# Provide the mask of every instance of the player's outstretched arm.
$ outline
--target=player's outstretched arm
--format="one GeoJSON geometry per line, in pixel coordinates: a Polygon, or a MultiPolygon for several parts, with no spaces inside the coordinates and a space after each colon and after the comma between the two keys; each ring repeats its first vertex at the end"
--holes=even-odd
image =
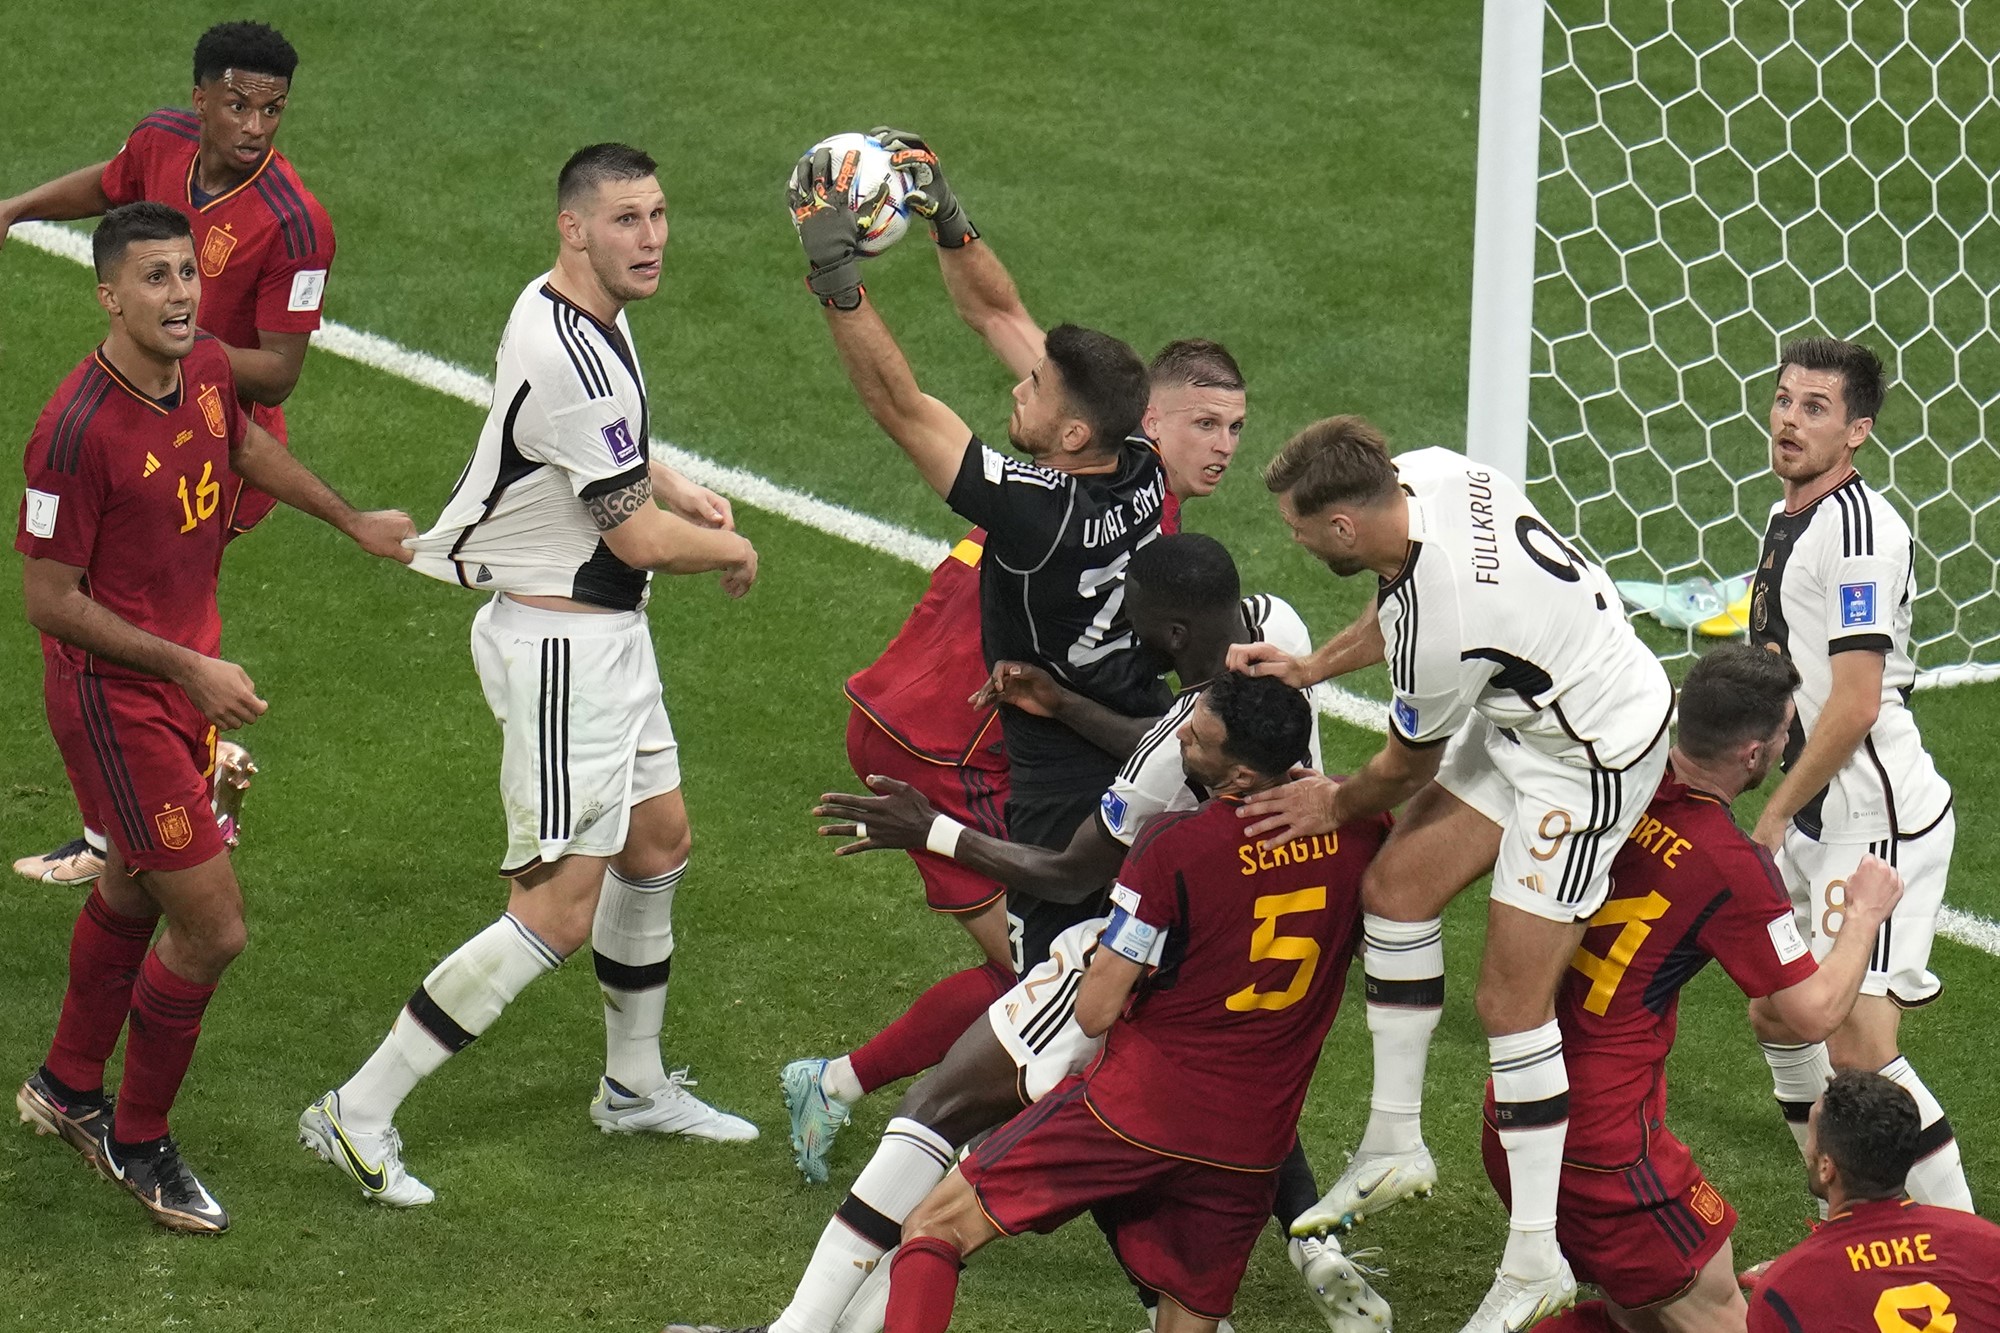
{"type": "Polygon", "coordinates": [[[1885,657],[1881,652],[1854,649],[1831,657],[1831,685],[1828,700],[1799,755],[1760,814],[1752,839],[1774,852],[1780,849],[1792,817],[1843,768],[1873,727],[1879,713],[1885,657]]]}
{"type": "Polygon", "coordinates": [[[1044,355],[1045,333],[1025,308],[1010,274],[970,221],[944,173],[934,149],[914,132],[880,125],[869,132],[889,150],[892,164],[913,182],[906,201],[911,210],[930,221],[943,279],[956,311],[1018,379],[1026,377],[1044,355]]]}
{"type": "Polygon", "coordinates": [[[860,277],[858,240],[874,210],[886,202],[887,183],[857,210],[847,196],[858,155],[850,153],[837,164],[824,147],[796,168],[787,190],[802,245],[809,263],[808,288],[820,299],[843,367],[869,415],[908,455],[934,490],[947,497],[960,469],[972,432],[950,408],[922,393],[903,354],[865,294],[860,277]]]}
{"type": "Polygon", "coordinates": [[[267,709],[247,674],[236,664],[202,655],[136,627],[83,593],[81,585],[85,570],[56,561],[30,557],[24,561],[23,598],[26,618],[37,630],[92,655],[181,686],[204,715],[219,728],[232,729],[250,724],[267,709]]]}
{"type": "Polygon", "coordinates": [[[102,187],[102,175],[109,162],[79,169],[0,202],[0,246],[4,244],[11,227],[17,222],[31,220],[59,221],[98,216],[109,210],[110,202],[102,187]]]}
{"type": "Polygon", "coordinates": [[[408,514],[398,510],[358,511],[266,431],[253,422],[246,422],[244,434],[231,448],[231,468],[246,481],[280,501],[335,527],[372,555],[408,564],[413,556],[403,541],[418,534],[408,514]]]}
{"type": "Polygon", "coordinates": [[[1132,754],[1150,730],[1160,721],[1158,717],[1131,718],[1058,684],[1048,672],[1032,664],[1004,661],[996,663],[988,680],[967,702],[980,709],[1003,703],[1033,714],[1057,720],[1109,754],[1123,758],[1132,754]]]}
{"type": "Polygon", "coordinates": [[[661,508],[655,499],[650,471],[623,488],[603,494],[584,496],[584,505],[607,546],[626,566],[670,574],[720,572],[722,589],[733,598],[743,597],[755,582],[758,556],[750,541],[727,527],[701,525],[661,508]]]}
{"type": "Polygon", "coordinates": [[[1355,620],[1308,657],[1297,658],[1268,643],[1239,644],[1229,649],[1228,668],[1246,675],[1273,675],[1300,689],[1385,661],[1385,643],[1372,600],[1355,620]]]}
{"type": "Polygon", "coordinates": [[[1876,856],[1865,856],[1847,883],[1843,925],[1833,947],[1810,977],[1753,1003],[1753,1023],[1764,1038],[1773,1016],[1792,1039],[1801,1042],[1823,1041],[1845,1021],[1856,1000],[1877,941],[1878,930],[1900,901],[1904,887],[1900,873],[1876,856]]]}
{"type": "Polygon", "coordinates": [[[879,775],[867,780],[875,796],[826,793],[812,811],[817,817],[841,821],[820,827],[820,836],[857,838],[835,850],[838,856],[875,850],[926,848],[1007,885],[1053,902],[1074,903],[1085,901],[1104,887],[1121,865],[1127,848],[1105,831],[1095,816],[1085,819],[1062,851],[1014,843],[981,833],[937,812],[920,792],[905,782],[879,775]]]}
{"type": "Polygon", "coordinates": [[[1392,731],[1383,749],[1358,772],[1339,782],[1305,769],[1290,782],[1257,795],[1242,806],[1238,814],[1247,821],[1246,834],[1272,846],[1307,836],[1329,834],[1344,824],[1393,810],[1418,792],[1436,775],[1442,756],[1443,745],[1412,746],[1392,731]]]}

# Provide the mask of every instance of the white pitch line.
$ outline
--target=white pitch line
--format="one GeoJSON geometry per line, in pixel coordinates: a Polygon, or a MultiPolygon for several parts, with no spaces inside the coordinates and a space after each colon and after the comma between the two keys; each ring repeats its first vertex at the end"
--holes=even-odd
{"type": "MultiPolygon", "coordinates": [[[[719,462],[655,437],[650,442],[652,455],[701,484],[739,501],[928,570],[949,552],[947,544],[719,462]]],[[[474,371],[329,319],[312,342],[314,347],[486,410],[491,405],[492,383],[474,371]]],[[[1313,690],[1319,711],[1347,724],[1380,734],[1387,729],[1387,705],[1328,684],[1313,690]]],[[[45,252],[86,265],[90,263],[90,239],[78,230],[42,222],[25,222],[13,228],[10,236],[45,252]]]]}
{"type": "MultiPolygon", "coordinates": [[[[928,570],[949,551],[946,544],[695,453],[655,437],[650,442],[653,455],[699,483],[745,503],[928,570]]],[[[312,348],[348,359],[483,409],[490,407],[493,385],[474,371],[328,319],[314,340],[312,348]]],[[[1313,688],[1320,713],[1378,735],[1388,728],[1386,704],[1342,689],[1328,682],[1313,688]]],[[[47,253],[87,265],[91,262],[89,238],[76,230],[47,223],[29,222],[15,226],[9,236],[47,253]]],[[[2000,958],[2000,924],[1970,912],[1943,906],[1939,911],[1938,933],[2000,958]]]]}

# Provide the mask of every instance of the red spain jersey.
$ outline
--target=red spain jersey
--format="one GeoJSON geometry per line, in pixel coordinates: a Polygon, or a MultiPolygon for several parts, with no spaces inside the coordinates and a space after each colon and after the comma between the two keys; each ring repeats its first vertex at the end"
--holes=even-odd
{"type": "Polygon", "coordinates": [[[1190,811],[1160,816],[1142,830],[1113,890],[1113,915],[1099,946],[1154,967],[1107,1035],[1105,1050],[1086,1076],[1088,1102],[1102,1123],[1132,1142],[1154,1151],[1234,1170],[1276,1169],[1295,1141],[1298,1117],[1325,1038],[1337,1011],[1360,932],[1362,875],[1391,827],[1386,817],[1356,822],[1330,834],[1263,849],[1244,835],[1239,800],[1223,796],[1190,811]]]}
{"type": "MultiPolygon", "coordinates": [[[[195,181],[200,142],[199,120],[190,109],[161,108],[142,120],[101,175],[102,190],[114,206],[146,199],[171,205],[189,216],[203,288],[197,317],[201,327],[235,348],[257,349],[260,331],[309,334],[320,327],[323,296],[334,254],[334,233],[327,214],[283,155],[273,149],[243,182],[223,194],[197,202],[195,181]]],[[[282,409],[255,406],[252,418],[282,441],[286,438],[282,409]]]]}
{"type": "Polygon", "coordinates": [[[2000,1225],[1974,1215],[1904,1200],[1856,1202],[1816,1228],[1811,1236],[1772,1264],[1757,1284],[1749,1304],[1749,1333],[1972,1333],[2000,1329],[2000,1225]]]}
{"type": "MultiPolygon", "coordinates": [[[[180,386],[167,400],[148,397],[121,375],[99,348],[70,373],[42,411],[29,440],[25,458],[26,487],[15,546],[26,557],[53,560],[85,570],[81,588],[90,598],[137,628],[206,656],[220,655],[221,626],[216,598],[218,568],[228,533],[224,501],[241,482],[230,466],[230,447],[242,439],[248,423],[237,401],[227,354],[214,337],[198,335],[193,349],[180,365],[180,386]]],[[[51,666],[104,677],[151,678],[43,635],[44,654],[51,666]]]]}
{"type": "MultiPolygon", "coordinates": [[[[1000,772],[1008,767],[995,708],[975,709],[967,701],[989,678],[981,640],[979,567],[987,540],[984,529],[974,528],[934,570],[924,594],[900,630],[873,664],[848,679],[846,693],[853,705],[913,754],[932,763],[1000,772]]],[[[1168,492],[1162,514],[1161,531],[1168,535],[1178,531],[1179,502],[1168,492]]]]}
{"type": "Polygon", "coordinates": [[[1793,921],[1790,900],[1768,854],[1740,831],[1722,800],[1676,782],[1671,769],[1612,865],[1610,894],[1593,918],[1558,993],[1557,1011],[1572,1092],[1565,1158],[1578,1165],[1607,1170],[1628,1166],[1645,1155],[1649,1126],[1665,1116],[1665,1063],[1676,1034],[1679,990],[1713,958],[1748,996],[1761,997],[1811,977],[1817,968],[1793,921]]]}

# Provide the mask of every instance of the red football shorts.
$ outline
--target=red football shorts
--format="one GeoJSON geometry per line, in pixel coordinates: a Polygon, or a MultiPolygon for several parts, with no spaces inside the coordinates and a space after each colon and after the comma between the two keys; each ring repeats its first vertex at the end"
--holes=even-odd
{"type": "MultiPolygon", "coordinates": [[[[1003,839],[1007,836],[1004,812],[1009,789],[1006,772],[933,763],[908,751],[858,707],[851,707],[846,749],[854,772],[863,780],[876,773],[908,783],[924,795],[937,810],[978,831],[1003,839]]],[[[945,913],[969,913],[989,905],[1006,893],[1003,884],[922,848],[908,850],[923,881],[927,903],[933,910],[945,913]]]]}
{"type": "MultiPolygon", "coordinates": [[[[1623,1170],[1600,1170],[1563,1163],[1558,1201],[1557,1239],[1577,1278],[1600,1288],[1608,1298],[1629,1310],[1670,1302],[1689,1289],[1702,1269],[1728,1241],[1738,1218],[1734,1208],[1709,1184],[1684,1143],[1662,1126],[1652,1132],[1644,1158],[1623,1170]]],[[[1509,1174],[1503,1147],[1492,1121],[1490,1096],[1482,1136],[1482,1153],[1487,1173],[1503,1204],[1510,1204],[1509,1174]]]]}
{"type": "Polygon", "coordinates": [[[50,667],[45,673],[45,706],[50,725],[87,826],[105,831],[129,867],[141,870],[181,870],[201,864],[226,851],[212,812],[210,789],[216,731],[178,686],[164,681],[107,678],[50,667]]]}
{"type": "Polygon", "coordinates": [[[990,1221],[1003,1233],[1051,1232],[1085,1211],[1095,1211],[1121,1264],[1137,1283],[1166,1295],[1197,1316],[1219,1320],[1229,1314],[1256,1240],[1269,1219],[1277,1188],[1277,1173],[1234,1171],[1146,1150],[1114,1133],[1089,1109],[1081,1076],[1072,1076],[993,1134],[960,1167],[990,1221]]]}
{"type": "MultiPolygon", "coordinates": [[[[275,498],[239,479],[237,494],[230,500],[229,527],[231,539],[251,530],[278,506],[275,498]]],[[[281,443],[287,443],[287,430],[282,407],[253,404],[248,406],[251,420],[272,435],[281,443]]]]}

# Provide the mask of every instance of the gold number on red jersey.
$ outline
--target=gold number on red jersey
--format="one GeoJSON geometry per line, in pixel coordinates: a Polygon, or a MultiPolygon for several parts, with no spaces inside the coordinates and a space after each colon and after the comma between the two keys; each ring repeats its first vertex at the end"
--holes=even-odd
{"type": "Polygon", "coordinates": [[[1932,1282],[1923,1282],[1889,1289],[1881,1293],[1874,1308],[1875,1325],[1883,1333],[1954,1333],[1958,1326],[1957,1315],[1948,1312],[1950,1297],[1932,1282]],[[1920,1325],[1911,1322],[1904,1312],[1927,1311],[1926,1322],[1920,1325]]]}
{"type": "Polygon", "coordinates": [[[1651,891],[1644,898],[1612,899],[1589,920],[1588,928],[1620,924],[1622,929],[1604,956],[1593,954],[1580,944],[1570,965],[1592,981],[1591,991],[1585,1001],[1585,1008],[1593,1014],[1604,1015],[1632,960],[1650,933],[1653,922],[1670,910],[1671,903],[1656,891],[1651,891]]]}
{"type": "Polygon", "coordinates": [[[1258,923],[1250,942],[1249,961],[1294,961],[1298,965],[1288,985],[1281,991],[1259,991],[1254,983],[1227,997],[1225,1003],[1230,1012],[1279,1011],[1303,999],[1315,974],[1321,951],[1318,941],[1306,936],[1278,936],[1277,921],[1285,915],[1322,910],[1326,907],[1326,886],[1313,886],[1288,893],[1258,896],[1252,907],[1258,923]]]}
{"type": "Polygon", "coordinates": [[[219,507],[220,485],[212,479],[212,462],[205,461],[191,501],[187,478],[184,474],[179,480],[177,495],[183,510],[184,522],[179,531],[184,534],[193,531],[199,523],[213,517],[219,507]]]}

